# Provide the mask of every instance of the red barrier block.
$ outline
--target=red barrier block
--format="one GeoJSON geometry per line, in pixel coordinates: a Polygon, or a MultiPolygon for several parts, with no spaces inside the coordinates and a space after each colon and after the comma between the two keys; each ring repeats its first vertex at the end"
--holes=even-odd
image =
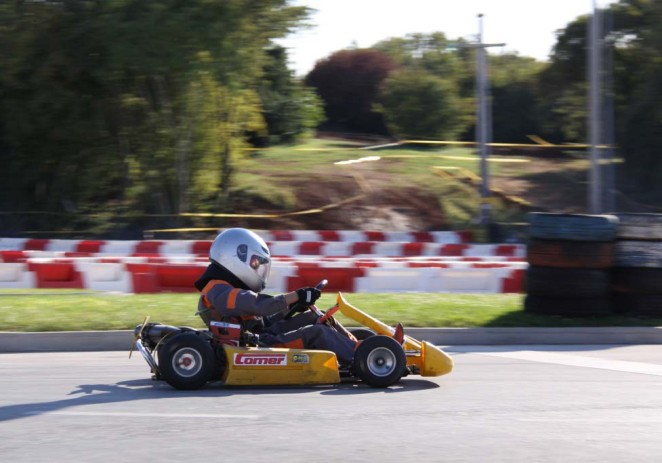
{"type": "Polygon", "coordinates": [[[310,286],[314,286],[324,279],[328,280],[328,284],[323,291],[333,291],[354,292],[354,279],[365,275],[365,268],[317,267],[319,268],[311,267],[299,269],[297,276],[289,277],[287,285],[288,291],[292,291],[302,287],[310,286]]]}
{"type": "Polygon", "coordinates": [[[156,288],[158,292],[198,292],[194,285],[195,281],[203,274],[205,267],[197,265],[175,264],[156,264],[155,269],[156,274],[155,276],[156,288]]]}
{"type": "Polygon", "coordinates": [[[422,255],[424,246],[424,242],[411,242],[405,243],[402,247],[402,256],[418,256],[422,255]]]}
{"type": "MultiPolygon", "coordinates": [[[[131,277],[133,286],[133,292],[138,294],[141,293],[152,293],[156,292],[156,286],[155,273],[153,269],[155,264],[137,263],[126,263],[126,269],[131,273],[131,277]]],[[[109,261],[109,259],[103,259],[102,261],[109,261]]]]}
{"type": "Polygon", "coordinates": [[[375,243],[373,242],[357,242],[352,244],[351,251],[352,255],[365,254],[372,254],[375,243]]]}
{"type": "Polygon", "coordinates": [[[192,253],[201,256],[208,256],[212,241],[195,241],[192,245],[192,253]]]}
{"type": "Polygon", "coordinates": [[[318,262],[304,261],[300,261],[302,262],[296,262],[295,264],[297,268],[297,269],[318,268],[321,266],[318,262]]]}
{"type": "Polygon", "coordinates": [[[439,249],[439,256],[462,256],[464,252],[469,246],[466,244],[444,244],[439,249]]]}
{"type": "Polygon", "coordinates": [[[472,231],[470,230],[464,230],[462,231],[458,231],[456,232],[460,238],[461,243],[469,243],[474,242],[474,235],[472,231]]]}
{"type": "Polygon", "coordinates": [[[492,268],[501,268],[508,267],[508,264],[504,262],[488,262],[480,263],[482,262],[472,263],[471,266],[473,268],[481,268],[485,269],[492,268]]]}
{"type": "Polygon", "coordinates": [[[284,230],[273,230],[269,232],[271,236],[273,241],[293,241],[295,240],[293,235],[290,231],[284,230]]]}
{"type": "Polygon", "coordinates": [[[104,243],[104,241],[92,240],[84,240],[77,243],[75,248],[75,252],[96,253],[100,252],[100,248],[104,243]]]}
{"type": "Polygon", "coordinates": [[[86,252],[79,252],[76,251],[72,252],[64,252],[64,256],[67,258],[74,258],[90,257],[94,257],[94,253],[86,252]]]}
{"type": "Polygon", "coordinates": [[[50,241],[49,239],[28,239],[24,244],[24,250],[44,251],[46,247],[50,241]]]}
{"type": "Polygon", "coordinates": [[[518,247],[516,245],[510,244],[503,244],[501,245],[497,245],[495,249],[495,256],[514,256],[516,252],[518,247]]]}
{"type": "Polygon", "coordinates": [[[411,262],[407,263],[407,267],[416,268],[450,268],[450,264],[442,262],[433,262],[427,261],[429,262],[411,262]]]}
{"type": "Polygon", "coordinates": [[[525,293],[524,282],[525,269],[516,269],[511,272],[510,276],[507,277],[502,280],[502,293],[525,293]]]}
{"type": "Polygon", "coordinates": [[[321,241],[340,241],[340,235],[337,231],[331,230],[320,230],[322,231],[318,231],[321,241]]]}
{"type": "Polygon", "coordinates": [[[34,272],[36,277],[36,288],[75,288],[80,289],[84,288],[81,274],[75,270],[74,264],[70,262],[50,262],[46,263],[28,263],[28,270],[34,272]]]}
{"type": "Polygon", "coordinates": [[[134,255],[148,255],[159,254],[159,248],[164,244],[160,241],[141,241],[136,244],[134,251],[134,255]]]}
{"type": "Polygon", "coordinates": [[[363,231],[364,235],[366,236],[366,240],[369,241],[385,241],[385,233],[377,231],[363,231]]]}
{"type": "Polygon", "coordinates": [[[356,260],[354,263],[354,267],[359,268],[376,268],[380,266],[380,263],[375,260],[356,260]]]}
{"type": "Polygon", "coordinates": [[[411,232],[411,234],[413,241],[421,243],[430,242],[434,242],[434,238],[432,234],[430,232],[420,231],[413,231],[415,232],[411,232]]]}
{"type": "Polygon", "coordinates": [[[323,242],[314,241],[316,242],[302,242],[299,246],[299,255],[321,255],[321,251],[323,246],[323,242]]]}
{"type": "Polygon", "coordinates": [[[24,251],[18,251],[8,250],[6,251],[0,251],[0,261],[7,263],[21,263],[27,261],[27,257],[24,251]]]}

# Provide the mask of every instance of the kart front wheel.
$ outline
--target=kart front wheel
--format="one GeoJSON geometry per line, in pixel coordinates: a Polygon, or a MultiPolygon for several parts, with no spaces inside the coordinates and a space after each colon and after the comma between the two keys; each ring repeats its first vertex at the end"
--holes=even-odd
{"type": "Polygon", "coordinates": [[[210,381],[215,370],[215,356],[210,342],[194,332],[183,332],[169,338],[158,350],[158,360],[161,377],[174,388],[186,390],[198,389],[210,381]]]}
{"type": "Polygon", "coordinates": [[[353,367],[356,375],[367,384],[373,387],[387,387],[395,383],[404,375],[406,368],[406,356],[403,347],[394,339],[390,337],[381,335],[375,335],[363,340],[355,352],[353,367]]]}

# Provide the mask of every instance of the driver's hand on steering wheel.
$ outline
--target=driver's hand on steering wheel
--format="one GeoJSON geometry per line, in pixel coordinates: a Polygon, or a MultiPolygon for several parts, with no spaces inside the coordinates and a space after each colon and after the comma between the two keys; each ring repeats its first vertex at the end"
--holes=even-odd
{"type": "Polygon", "coordinates": [[[321,291],[319,289],[312,287],[305,287],[297,290],[296,289],[296,293],[298,298],[297,302],[303,305],[308,306],[314,304],[318,300],[321,295],[321,291]]]}

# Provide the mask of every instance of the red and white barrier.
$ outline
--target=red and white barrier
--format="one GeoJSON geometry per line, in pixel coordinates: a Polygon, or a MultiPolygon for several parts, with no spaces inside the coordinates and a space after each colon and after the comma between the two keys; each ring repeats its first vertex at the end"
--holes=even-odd
{"type": "MultiPolygon", "coordinates": [[[[440,262],[356,261],[354,266],[350,260],[336,263],[323,261],[320,265],[310,262],[274,262],[266,293],[280,293],[316,284],[323,279],[329,280],[328,290],[350,292],[388,292],[409,291],[432,292],[479,292],[490,293],[522,291],[522,273],[527,264],[523,262],[440,262]]],[[[0,288],[77,288],[134,293],[194,291],[193,282],[204,272],[207,262],[187,263],[110,262],[83,260],[44,260],[27,263],[0,263],[0,288]]]]}
{"type": "MultiPolygon", "coordinates": [[[[442,292],[522,292],[526,247],[519,244],[472,244],[467,242],[468,235],[458,232],[283,231],[258,231],[269,244],[274,260],[267,293],[279,293],[318,283],[322,279],[329,280],[328,291],[396,292],[401,291],[442,292]]],[[[208,263],[209,240],[83,240],[0,238],[0,288],[85,288],[95,290],[135,293],[173,291],[194,291],[193,284],[208,263]]]]}

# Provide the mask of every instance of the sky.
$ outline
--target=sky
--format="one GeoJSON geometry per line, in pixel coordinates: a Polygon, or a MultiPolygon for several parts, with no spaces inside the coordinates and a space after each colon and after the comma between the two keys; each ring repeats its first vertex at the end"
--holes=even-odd
{"type": "Polygon", "coordinates": [[[317,60],[324,59],[334,52],[355,45],[361,48],[370,47],[381,40],[392,37],[403,37],[409,33],[443,32],[449,39],[463,38],[474,41],[479,29],[478,14],[483,14],[483,43],[506,43],[504,47],[491,49],[490,53],[512,52],[546,61],[556,40],[555,32],[575,19],[592,11],[594,1],[598,7],[604,7],[616,1],[604,0],[363,0],[293,0],[291,4],[307,6],[315,10],[309,20],[313,27],[298,32],[278,42],[289,50],[290,66],[297,76],[305,76],[314,66],[317,60]]]}

